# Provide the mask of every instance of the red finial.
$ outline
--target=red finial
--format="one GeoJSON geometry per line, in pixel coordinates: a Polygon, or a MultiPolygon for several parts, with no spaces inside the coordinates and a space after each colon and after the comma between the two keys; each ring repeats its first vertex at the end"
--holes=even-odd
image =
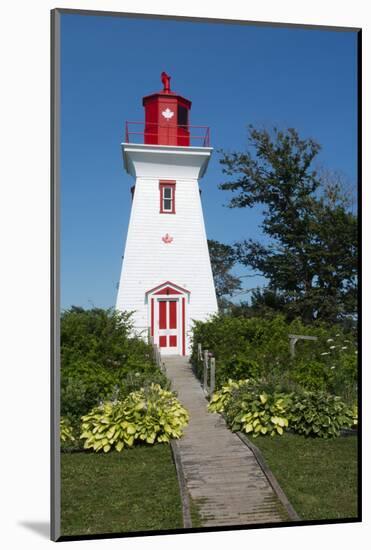
{"type": "Polygon", "coordinates": [[[170,82],[171,78],[167,73],[163,71],[161,74],[161,80],[163,84],[163,90],[165,93],[169,93],[170,91],[170,82]]]}

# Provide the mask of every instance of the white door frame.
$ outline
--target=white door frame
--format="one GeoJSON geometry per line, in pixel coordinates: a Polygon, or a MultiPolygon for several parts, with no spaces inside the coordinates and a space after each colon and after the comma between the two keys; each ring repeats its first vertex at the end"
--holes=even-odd
{"type": "Polygon", "coordinates": [[[158,346],[163,355],[181,354],[182,350],[182,339],[183,335],[182,318],[182,303],[181,296],[169,294],[165,296],[158,296],[152,297],[155,299],[154,308],[154,341],[158,346]],[[159,320],[160,302],[166,302],[166,314],[167,324],[169,324],[170,316],[170,301],[176,301],[176,328],[172,329],[168,328],[164,329],[159,329],[159,320]],[[165,335],[168,336],[173,335],[177,335],[177,345],[173,347],[168,346],[164,347],[160,347],[159,343],[160,341],[160,337],[165,335]]]}
{"type": "MultiPolygon", "coordinates": [[[[167,335],[173,331],[177,333],[177,347],[167,347],[159,348],[163,355],[175,354],[186,355],[187,308],[187,304],[189,301],[190,291],[168,281],[146,292],[146,299],[148,306],[148,325],[150,329],[150,334],[155,344],[159,347],[159,338],[161,330],[168,330],[167,335]],[[174,300],[177,301],[177,329],[159,329],[159,301],[170,301],[174,300]]],[[[167,312],[169,312],[169,306],[167,306],[167,312]]],[[[166,319],[169,319],[168,314],[166,319]]]]}

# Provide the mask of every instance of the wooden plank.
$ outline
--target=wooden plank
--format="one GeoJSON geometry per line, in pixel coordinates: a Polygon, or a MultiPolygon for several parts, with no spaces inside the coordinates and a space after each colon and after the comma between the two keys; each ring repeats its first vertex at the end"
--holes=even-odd
{"type": "Polygon", "coordinates": [[[188,492],[199,508],[203,526],[243,525],[248,524],[286,522],[290,520],[288,513],[277,496],[252,451],[238,437],[229,430],[223,418],[219,415],[207,412],[207,403],[202,387],[194,375],[186,358],[179,356],[168,356],[163,358],[167,375],[171,381],[172,389],[176,391],[179,399],[190,413],[190,424],[185,428],[183,437],[176,442],[188,492]]]}
{"type": "Polygon", "coordinates": [[[283,505],[286,509],[288,513],[290,518],[294,521],[300,521],[301,519],[289,501],[286,495],[280,486],[277,480],[268,466],[265,461],[259,449],[241,432],[237,432],[237,434],[240,438],[253,452],[256,458],[268,480],[283,505]]]}
{"type": "Polygon", "coordinates": [[[212,397],[215,390],[215,359],[213,356],[210,360],[210,397],[212,397]]]}
{"type": "Polygon", "coordinates": [[[312,341],[318,340],[318,337],[316,336],[297,335],[296,335],[290,334],[288,335],[290,339],[294,339],[309,340],[314,340],[312,341]]]}
{"type": "Polygon", "coordinates": [[[192,526],[189,497],[185,478],[183,468],[179,451],[178,445],[176,440],[171,440],[170,444],[174,461],[176,468],[179,487],[182,504],[183,524],[184,528],[191,528],[192,526]]]}

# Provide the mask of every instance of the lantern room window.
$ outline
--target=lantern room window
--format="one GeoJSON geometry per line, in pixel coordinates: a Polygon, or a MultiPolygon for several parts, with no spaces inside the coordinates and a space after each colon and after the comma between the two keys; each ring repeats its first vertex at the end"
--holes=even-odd
{"type": "Polygon", "coordinates": [[[175,181],[160,181],[160,213],[175,214],[175,181]]]}
{"type": "Polygon", "coordinates": [[[182,126],[186,128],[188,125],[188,109],[185,107],[181,105],[178,105],[178,126],[182,126]]]}

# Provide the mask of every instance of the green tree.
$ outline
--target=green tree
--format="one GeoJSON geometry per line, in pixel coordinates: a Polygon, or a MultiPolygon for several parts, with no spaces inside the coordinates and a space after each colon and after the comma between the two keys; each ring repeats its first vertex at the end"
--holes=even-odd
{"type": "Polygon", "coordinates": [[[347,202],[337,182],[332,183],[327,176],[325,186],[312,166],[321,147],[313,139],[301,139],[296,130],[291,128],[281,131],[275,128],[271,131],[254,129],[250,124],[248,139],[249,149],[245,152],[222,153],[221,163],[225,174],[234,178],[218,187],[234,192],[229,204],[232,208],[252,207],[258,204],[264,206],[262,227],[263,233],[270,238],[263,243],[250,239],[235,243],[235,253],[237,260],[268,279],[268,287],[254,298],[257,305],[268,302],[281,309],[290,317],[300,316],[306,322],[321,319],[334,322],[353,317],[356,313],[357,257],[357,218],[347,207],[347,202]]]}
{"type": "Polygon", "coordinates": [[[241,289],[241,283],[240,278],[234,275],[230,272],[236,262],[236,259],[233,247],[219,242],[215,240],[208,240],[208,244],[211,264],[217,298],[218,300],[219,306],[227,306],[229,302],[226,296],[232,296],[237,291],[241,289]]]}
{"type": "Polygon", "coordinates": [[[234,304],[230,309],[230,315],[237,317],[253,317],[274,318],[278,312],[283,312],[285,308],[286,304],[284,297],[273,291],[268,288],[257,288],[251,290],[251,297],[249,301],[242,301],[238,304],[234,304]]]}

